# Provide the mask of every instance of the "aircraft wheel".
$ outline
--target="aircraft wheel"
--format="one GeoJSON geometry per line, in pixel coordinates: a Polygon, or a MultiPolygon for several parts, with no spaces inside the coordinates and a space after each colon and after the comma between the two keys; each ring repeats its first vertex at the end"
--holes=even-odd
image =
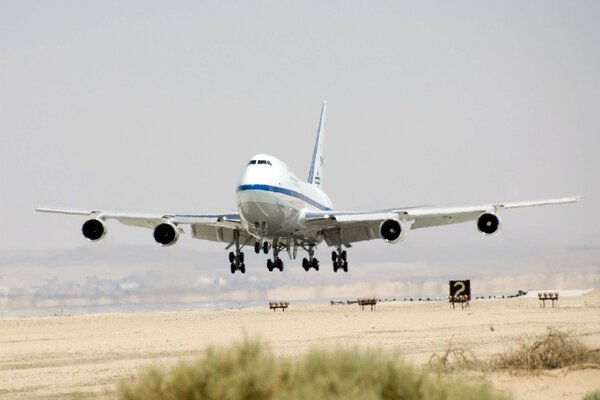
{"type": "Polygon", "coordinates": [[[334,250],[331,254],[331,258],[332,262],[336,262],[338,257],[336,250],[335,252],[334,250]]]}
{"type": "Polygon", "coordinates": [[[305,271],[308,271],[310,267],[309,266],[309,261],[305,258],[303,258],[302,262],[302,266],[305,271]]]}
{"type": "Polygon", "coordinates": [[[230,252],[229,255],[229,259],[230,263],[233,263],[235,259],[235,254],[232,252],[230,252]]]}
{"type": "Polygon", "coordinates": [[[333,264],[333,268],[334,272],[337,272],[338,268],[338,264],[337,261],[334,261],[333,264]]]}
{"type": "Polygon", "coordinates": [[[263,245],[263,252],[264,254],[268,254],[269,249],[269,245],[268,242],[264,242],[263,245]]]}
{"type": "Polygon", "coordinates": [[[245,264],[242,263],[240,267],[240,270],[242,274],[245,274],[246,270],[245,269],[245,264]]]}
{"type": "Polygon", "coordinates": [[[234,263],[231,263],[230,268],[232,274],[235,274],[236,268],[236,267],[234,263]]]}
{"type": "Polygon", "coordinates": [[[314,258],[313,259],[311,265],[311,267],[318,271],[319,267],[319,263],[318,259],[314,258]]]}
{"type": "Polygon", "coordinates": [[[347,253],[345,250],[341,252],[341,257],[344,262],[347,261],[347,253]]]}
{"type": "Polygon", "coordinates": [[[241,252],[239,254],[239,261],[242,263],[244,263],[244,258],[245,260],[244,254],[245,253],[241,252]]]}
{"type": "Polygon", "coordinates": [[[277,259],[276,267],[281,271],[283,271],[283,261],[281,259],[277,259]]]}
{"type": "Polygon", "coordinates": [[[348,272],[348,262],[344,262],[343,267],[344,272],[348,272]]]}
{"type": "Polygon", "coordinates": [[[268,259],[267,262],[267,267],[269,271],[273,271],[274,267],[273,262],[271,259],[268,259]]]}
{"type": "Polygon", "coordinates": [[[258,254],[259,254],[261,247],[259,242],[256,242],[254,246],[255,253],[258,254]]]}

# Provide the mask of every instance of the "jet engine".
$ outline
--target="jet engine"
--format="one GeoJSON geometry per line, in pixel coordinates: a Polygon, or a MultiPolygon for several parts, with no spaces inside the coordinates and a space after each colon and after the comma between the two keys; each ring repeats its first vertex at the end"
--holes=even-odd
{"type": "Polygon", "coordinates": [[[154,238],[157,243],[161,246],[166,247],[170,246],[176,243],[179,237],[179,230],[177,226],[172,223],[168,222],[166,223],[162,223],[156,226],[154,230],[154,238]]]}
{"type": "Polygon", "coordinates": [[[97,219],[91,219],[85,222],[82,227],[82,231],[83,235],[87,240],[92,241],[97,241],[101,239],[105,236],[107,232],[105,224],[103,220],[95,218],[97,219]]]}
{"type": "Polygon", "coordinates": [[[404,233],[404,229],[403,225],[399,220],[393,219],[389,219],[382,222],[379,229],[379,233],[381,238],[387,243],[395,243],[402,239],[404,233]]]}
{"type": "Polygon", "coordinates": [[[498,216],[492,213],[484,213],[478,218],[477,223],[478,230],[485,235],[491,235],[496,233],[500,230],[501,226],[501,222],[498,216]]]}

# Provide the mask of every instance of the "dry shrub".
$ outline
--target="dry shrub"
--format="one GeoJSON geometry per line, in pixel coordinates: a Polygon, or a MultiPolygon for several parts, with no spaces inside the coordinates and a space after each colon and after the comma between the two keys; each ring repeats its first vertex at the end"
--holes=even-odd
{"type": "Polygon", "coordinates": [[[482,372],[503,370],[515,373],[539,372],[543,370],[548,370],[566,368],[573,368],[600,367],[600,349],[592,350],[576,339],[569,337],[566,333],[556,330],[550,329],[546,335],[534,341],[523,341],[518,348],[493,356],[489,361],[482,361],[478,359],[470,352],[461,348],[449,346],[443,354],[434,353],[427,364],[428,370],[438,373],[454,373],[468,371],[477,371],[482,372]]]}
{"type": "Polygon", "coordinates": [[[531,372],[564,368],[580,368],[591,364],[596,365],[600,365],[600,352],[597,350],[592,350],[576,339],[569,337],[566,333],[551,329],[544,337],[531,343],[523,343],[516,349],[496,356],[491,360],[490,365],[492,369],[513,371],[518,372],[531,372]]]}
{"type": "Polygon", "coordinates": [[[432,377],[379,351],[339,350],[314,350],[299,359],[292,361],[275,357],[269,349],[257,342],[245,341],[230,348],[220,349],[211,348],[204,357],[194,362],[184,363],[170,369],[149,369],[134,381],[121,386],[120,397],[127,400],[146,399],[224,399],[267,399],[301,400],[308,399],[376,399],[433,400],[508,399],[507,395],[497,392],[487,383],[468,383],[459,380],[432,377]]]}
{"type": "Polygon", "coordinates": [[[426,366],[428,370],[438,373],[453,373],[467,371],[477,371],[486,369],[486,365],[475,357],[471,352],[462,348],[449,346],[442,354],[434,353],[430,358],[426,366]]]}

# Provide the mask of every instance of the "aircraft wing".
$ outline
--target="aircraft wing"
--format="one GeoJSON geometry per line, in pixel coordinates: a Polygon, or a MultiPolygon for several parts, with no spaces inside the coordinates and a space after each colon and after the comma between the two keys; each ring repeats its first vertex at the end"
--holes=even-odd
{"type": "Polygon", "coordinates": [[[580,197],[569,197],[563,198],[505,203],[460,207],[447,207],[425,206],[391,209],[351,212],[340,211],[312,212],[306,214],[306,227],[319,231],[329,246],[342,244],[348,248],[350,243],[380,238],[380,228],[382,223],[387,220],[398,220],[405,226],[410,225],[411,230],[478,220],[483,214],[487,213],[495,215],[502,210],[515,208],[572,203],[578,201],[580,197]]]}
{"type": "Polygon", "coordinates": [[[180,225],[189,225],[191,228],[191,233],[193,238],[219,242],[225,242],[229,243],[233,242],[234,236],[234,231],[239,230],[240,240],[243,244],[252,237],[243,230],[240,216],[238,212],[215,214],[153,214],[106,211],[96,210],[84,210],[53,208],[46,208],[37,208],[36,211],[40,212],[87,216],[88,217],[104,221],[114,219],[125,225],[153,229],[161,223],[170,223],[175,225],[181,230],[180,225]]]}

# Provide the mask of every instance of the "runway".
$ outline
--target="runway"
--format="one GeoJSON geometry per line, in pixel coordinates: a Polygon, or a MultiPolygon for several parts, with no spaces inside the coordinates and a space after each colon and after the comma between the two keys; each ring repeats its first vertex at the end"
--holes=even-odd
{"type": "MultiPolygon", "coordinates": [[[[466,310],[454,309],[446,302],[391,302],[378,304],[375,311],[361,311],[359,305],[328,305],[296,306],[292,303],[286,312],[268,310],[268,304],[258,308],[74,315],[38,317],[0,317],[0,399],[21,398],[26,399],[60,397],[73,392],[95,392],[106,398],[113,397],[119,381],[132,377],[142,366],[173,363],[181,359],[201,355],[206,345],[226,345],[245,336],[253,338],[257,337],[271,346],[277,354],[294,357],[302,354],[312,347],[347,347],[376,348],[399,354],[407,360],[422,366],[434,352],[443,352],[450,343],[472,351],[477,357],[486,357],[517,345],[520,339],[545,334],[548,328],[563,330],[593,348],[600,348],[600,291],[596,290],[583,296],[563,298],[558,303],[558,308],[541,308],[536,298],[523,298],[473,301],[466,310]]],[[[516,399],[544,398],[549,399],[581,399],[583,394],[600,386],[600,369],[568,372],[562,371],[526,378],[504,374],[492,374],[488,378],[501,388],[512,392],[516,399]]]]}

